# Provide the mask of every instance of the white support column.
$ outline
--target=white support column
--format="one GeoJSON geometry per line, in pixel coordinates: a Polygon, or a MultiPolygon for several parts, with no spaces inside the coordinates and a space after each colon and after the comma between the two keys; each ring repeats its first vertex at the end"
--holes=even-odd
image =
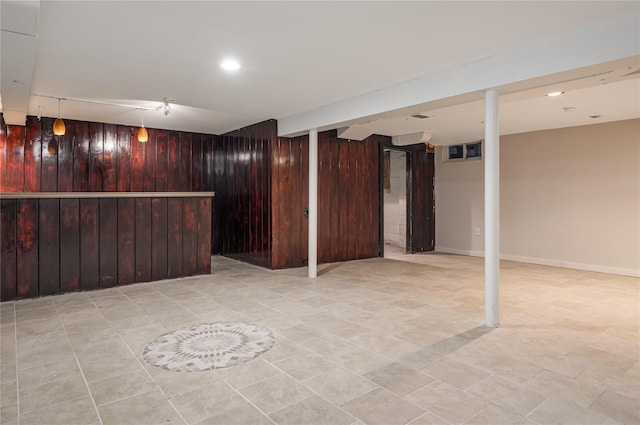
{"type": "Polygon", "coordinates": [[[485,187],[484,201],[485,207],[485,325],[489,327],[498,327],[499,321],[499,281],[500,259],[500,224],[499,213],[500,209],[499,178],[500,163],[499,148],[499,95],[496,90],[490,89],[485,92],[485,141],[484,145],[485,187]]]}
{"type": "Polygon", "coordinates": [[[317,212],[318,208],[317,199],[318,160],[318,133],[317,128],[309,131],[309,192],[308,235],[308,278],[317,278],[317,212]]]}

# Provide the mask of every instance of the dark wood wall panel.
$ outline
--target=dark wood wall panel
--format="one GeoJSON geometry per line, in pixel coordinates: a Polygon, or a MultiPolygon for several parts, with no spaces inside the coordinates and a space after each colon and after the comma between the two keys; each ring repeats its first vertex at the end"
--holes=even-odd
{"type": "Polygon", "coordinates": [[[80,289],[85,290],[95,289],[99,288],[100,282],[100,272],[99,268],[100,264],[99,239],[99,199],[81,199],[79,216],[80,220],[80,280],[81,284],[80,289]]]}
{"type": "Polygon", "coordinates": [[[73,152],[73,143],[75,138],[76,126],[76,122],[68,122],[66,125],[66,132],[64,136],[57,136],[57,152],[53,152],[53,157],[57,157],[57,190],[63,192],[69,192],[73,191],[73,173],[74,169],[73,152]]]}
{"type": "Polygon", "coordinates": [[[23,191],[24,181],[24,148],[25,128],[13,126],[10,128],[7,127],[3,132],[5,136],[0,141],[3,142],[0,153],[2,157],[2,172],[0,184],[4,187],[4,191],[20,192],[23,191]]]}
{"type": "Polygon", "coordinates": [[[180,174],[179,178],[178,191],[190,191],[191,183],[192,179],[191,174],[192,157],[191,159],[192,151],[191,153],[192,135],[189,133],[182,133],[180,143],[180,174]]]}
{"type": "Polygon", "coordinates": [[[179,191],[180,169],[180,133],[173,131],[169,131],[168,136],[168,186],[168,191],[179,191]]]}
{"type": "Polygon", "coordinates": [[[191,142],[191,173],[189,173],[191,180],[190,191],[203,191],[203,170],[204,162],[203,158],[202,137],[200,134],[193,134],[191,142]]]}
{"type": "Polygon", "coordinates": [[[434,153],[428,153],[422,144],[415,152],[413,156],[412,169],[413,180],[412,183],[412,208],[411,251],[412,253],[430,251],[434,250],[435,232],[434,207],[435,203],[434,196],[434,177],[435,173],[434,162],[434,153]]]}
{"type": "Polygon", "coordinates": [[[108,192],[113,192],[117,191],[117,162],[118,158],[117,154],[118,132],[117,126],[113,124],[104,124],[103,139],[103,146],[102,157],[100,162],[103,179],[103,191],[108,192]]]}
{"type": "Polygon", "coordinates": [[[144,189],[144,163],[145,145],[150,142],[142,143],[138,142],[136,131],[132,129],[130,148],[131,152],[131,192],[142,192],[144,189]]]}
{"type": "Polygon", "coordinates": [[[80,203],[79,199],[60,199],[60,263],[65,266],[60,268],[60,286],[61,292],[77,291],[80,290],[80,219],[79,215],[80,211],[80,203]]]}
{"type": "MultiPolygon", "coordinates": [[[[42,141],[41,158],[42,163],[41,168],[41,191],[46,192],[52,192],[57,191],[58,186],[57,181],[58,176],[57,171],[57,155],[58,149],[57,136],[53,135],[52,127],[53,123],[53,119],[43,117],[41,121],[41,137],[42,141]]],[[[12,190],[5,190],[10,192],[12,190]]]]}
{"type": "Polygon", "coordinates": [[[197,248],[197,273],[202,274],[206,274],[211,272],[211,225],[212,221],[211,210],[211,198],[198,198],[198,205],[197,248]]]}
{"type": "Polygon", "coordinates": [[[17,200],[6,200],[2,199],[0,202],[0,262],[2,266],[0,270],[0,280],[1,284],[0,293],[0,297],[1,301],[10,300],[17,297],[17,237],[16,233],[17,229],[17,200]]]}
{"type": "Polygon", "coordinates": [[[218,136],[164,130],[148,129],[150,141],[143,143],[137,142],[137,128],[112,124],[65,120],[66,132],[65,136],[54,136],[52,130],[53,118],[44,117],[40,120],[28,115],[25,127],[5,125],[0,113],[0,192],[117,192],[213,191],[213,167],[214,146],[218,136]]]}
{"type": "MultiPolygon", "coordinates": [[[[319,133],[318,146],[318,173],[319,177],[318,192],[318,259],[320,263],[375,257],[379,255],[379,170],[379,144],[382,136],[373,136],[361,142],[351,142],[337,138],[336,130],[319,133]]],[[[274,237],[272,268],[298,267],[307,263],[308,223],[303,211],[308,205],[308,136],[293,138],[280,138],[274,150],[272,194],[274,217],[272,221],[274,237]]]]}
{"type": "Polygon", "coordinates": [[[83,192],[89,190],[89,149],[90,145],[89,126],[89,122],[76,122],[75,129],[74,152],[74,172],[73,183],[74,191],[83,192]]]}
{"type": "Polygon", "coordinates": [[[98,192],[103,191],[104,172],[105,168],[104,163],[104,152],[103,148],[104,132],[104,124],[100,123],[89,123],[89,191],[93,191],[98,192]]]}
{"type": "Polygon", "coordinates": [[[168,132],[165,130],[158,130],[155,137],[156,147],[155,184],[155,191],[160,192],[166,192],[168,189],[168,172],[169,168],[168,157],[168,132]]]}
{"type": "Polygon", "coordinates": [[[193,198],[185,198],[183,201],[183,224],[182,228],[183,240],[183,275],[189,276],[197,273],[198,239],[197,231],[198,225],[198,206],[197,199],[193,198]]]}
{"type": "Polygon", "coordinates": [[[117,256],[118,272],[118,283],[122,285],[135,283],[135,212],[136,200],[132,198],[122,198],[118,200],[118,227],[117,236],[118,252],[117,256]]]}
{"type": "Polygon", "coordinates": [[[41,163],[42,149],[40,124],[34,116],[27,117],[28,124],[26,127],[26,135],[24,155],[24,191],[29,192],[36,192],[40,191],[41,163]]]}
{"type": "Polygon", "coordinates": [[[277,125],[275,120],[269,120],[221,136],[213,141],[213,151],[209,152],[203,141],[203,163],[211,164],[213,176],[205,178],[206,185],[213,181],[213,189],[216,193],[211,208],[214,221],[212,227],[212,241],[214,252],[266,267],[271,267],[271,249],[272,245],[271,220],[271,187],[272,147],[277,140],[277,125]]]}
{"type": "Polygon", "coordinates": [[[17,246],[17,298],[23,298],[34,297],[38,295],[38,210],[37,200],[33,199],[22,199],[17,201],[17,228],[16,232],[17,246]]]}
{"type": "MultiPolygon", "coordinates": [[[[213,209],[211,199],[185,198],[186,209],[182,198],[60,199],[2,199],[1,258],[1,301],[55,293],[99,288],[163,278],[210,272],[212,237],[217,237],[218,223],[212,223],[213,209]]],[[[24,127],[6,124],[0,112],[0,192],[182,192],[213,191],[216,177],[213,167],[220,152],[217,148],[218,136],[163,130],[149,129],[149,142],[137,142],[137,128],[112,124],[66,120],[66,135],[53,136],[53,118],[28,116],[24,127]]],[[[270,246],[269,241],[260,240],[250,246],[270,246]]],[[[275,137],[275,121],[272,132],[265,137],[275,137]]],[[[257,211],[248,208],[241,211],[257,211]]]]}
{"type": "Polygon", "coordinates": [[[119,127],[117,134],[117,143],[116,147],[117,161],[117,169],[116,173],[117,187],[117,192],[127,192],[131,191],[131,177],[132,171],[131,148],[131,137],[132,129],[125,127],[119,127]]]}
{"type": "Polygon", "coordinates": [[[211,273],[211,197],[161,198],[138,198],[94,198],[84,199],[72,198],[0,199],[1,214],[0,241],[1,280],[0,301],[55,294],[63,292],[103,288],[143,281],[211,273]]]}
{"type": "Polygon", "coordinates": [[[60,237],[59,233],[60,229],[60,199],[40,199],[38,205],[38,239],[39,257],[38,266],[39,276],[38,281],[39,291],[39,295],[52,295],[60,292],[60,237]]]}
{"type": "Polygon", "coordinates": [[[152,260],[151,209],[151,198],[137,198],[135,208],[135,264],[136,282],[146,282],[151,280],[152,260]]]}
{"type": "Polygon", "coordinates": [[[172,278],[178,277],[183,275],[183,254],[182,250],[183,244],[183,236],[182,199],[170,198],[168,201],[168,249],[167,272],[167,277],[172,278]]]}
{"type": "Polygon", "coordinates": [[[114,198],[104,198],[99,200],[99,243],[100,261],[99,265],[100,277],[100,287],[103,288],[116,286],[118,277],[118,199],[114,198]]]}
{"type": "Polygon", "coordinates": [[[167,258],[168,260],[168,213],[167,209],[168,207],[167,198],[152,198],[152,212],[151,222],[152,226],[152,240],[151,255],[152,273],[151,280],[157,280],[166,279],[168,275],[167,258]]]}
{"type": "Polygon", "coordinates": [[[148,129],[149,141],[141,144],[144,149],[143,183],[143,191],[148,192],[156,191],[156,163],[157,159],[156,144],[156,131],[153,129],[148,129]]]}

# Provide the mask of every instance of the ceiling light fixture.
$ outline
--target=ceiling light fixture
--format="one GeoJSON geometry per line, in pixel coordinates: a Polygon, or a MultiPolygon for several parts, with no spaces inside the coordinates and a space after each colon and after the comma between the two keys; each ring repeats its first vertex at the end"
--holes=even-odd
{"type": "Polygon", "coordinates": [[[54,135],[61,136],[65,135],[66,131],[65,123],[64,122],[60,117],[60,103],[62,99],[58,97],[58,113],[57,118],[54,122],[53,127],[53,131],[54,135]]]}
{"type": "Polygon", "coordinates": [[[138,137],[138,141],[143,143],[148,141],[148,133],[145,127],[144,128],[143,115],[143,110],[141,107],[141,126],[138,130],[137,137],[138,137]]]}
{"type": "Polygon", "coordinates": [[[555,92],[551,92],[546,94],[546,96],[550,97],[554,97],[559,96],[565,93],[564,91],[557,91],[555,92]]]}
{"type": "Polygon", "coordinates": [[[232,59],[225,59],[220,65],[222,68],[228,71],[235,71],[241,68],[241,66],[236,60],[232,59]]]}

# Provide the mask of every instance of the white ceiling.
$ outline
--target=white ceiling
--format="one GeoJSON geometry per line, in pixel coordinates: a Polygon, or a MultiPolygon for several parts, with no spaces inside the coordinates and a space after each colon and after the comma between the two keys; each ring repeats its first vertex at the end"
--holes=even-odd
{"type": "MultiPolygon", "coordinates": [[[[284,119],[327,107],[441,73],[471,80],[480,76],[455,74],[463,67],[563,40],[627,25],[640,40],[640,3],[605,1],[582,2],[343,2],[313,2],[61,1],[2,2],[2,98],[4,111],[21,109],[19,90],[28,93],[23,109],[28,115],[37,115],[41,105],[43,117],[57,115],[57,100],[45,96],[98,101],[111,105],[63,100],[61,115],[66,118],[132,125],[140,124],[140,107],[151,109],[144,112],[145,125],[152,127],[219,134],[269,118],[284,119]],[[236,73],[227,73],[218,66],[225,57],[236,57],[244,67],[236,73]],[[168,117],[155,110],[165,97],[175,99],[168,117]],[[19,35],[33,41],[36,53],[12,40],[19,35]],[[33,37],[29,12],[37,17],[37,37],[33,37]],[[24,30],[16,28],[24,20],[24,30]]],[[[640,68],[640,41],[630,40],[631,52],[610,47],[616,62],[580,69],[580,76],[599,75],[557,85],[567,77],[559,73],[537,80],[527,77],[525,83],[515,87],[512,81],[501,101],[501,128],[503,134],[640,117],[640,74],[626,75],[640,68]],[[543,95],[554,86],[567,92],[556,99],[543,95]],[[576,107],[573,113],[563,112],[564,107],[576,107]]],[[[377,133],[395,135],[426,131],[432,134],[432,143],[443,144],[482,139],[483,106],[476,93],[395,111],[382,108],[375,114],[359,109],[348,111],[353,118],[346,125],[359,124],[377,133]],[[434,116],[422,121],[408,116],[417,112],[434,116]]],[[[346,123],[335,118],[322,128],[341,126],[346,123]]]]}

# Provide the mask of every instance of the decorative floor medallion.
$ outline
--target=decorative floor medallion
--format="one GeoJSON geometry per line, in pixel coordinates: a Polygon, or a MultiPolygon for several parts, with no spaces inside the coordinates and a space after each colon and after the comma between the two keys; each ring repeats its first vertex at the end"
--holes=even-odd
{"type": "Polygon", "coordinates": [[[150,365],[173,371],[188,372],[195,372],[228,367],[251,360],[271,348],[275,343],[275,338],[270,330],[262,326],[235,321],[237,322],[219,322],[196,325],[171,332],[158,337],[146,345],[143,350],[143,359],[150,365]]]}

